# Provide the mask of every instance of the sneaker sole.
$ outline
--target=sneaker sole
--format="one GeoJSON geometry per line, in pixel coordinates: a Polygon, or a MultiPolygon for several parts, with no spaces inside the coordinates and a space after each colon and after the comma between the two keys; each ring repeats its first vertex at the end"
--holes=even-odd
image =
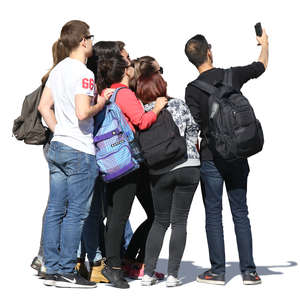
{"type": "Polygon", "coordinates": [[[158,282],[156,281],[148,281],[150,282],[146,281],[148,282],[144,281],[141,281],[141,285],[144,286],[151,286],[156,284],[158,282]]]}
{"type": "Polygon", "coordinates": [[[112,284],[112,287],[120,289],[127,289],[131,287],[128,285],[124,286],[120,286],[115,284],[112,284]]]}
{"type": "Polygon", "coordinates": [[[43,284],[47,286],[56,286],[56,281],[54,280],[44,280],[43,284]]]}
{"type": "Polygon", "coordinates": [[[56,282],[55,286],[61,288],[95,288],[98,286],[96,285],[82,285],[74,283],[62,282],[56,281],[56,282]]]}
{"type": "MultiPolygon", "coordinates": [[[[135,277],[137,276],[125,276],[123,277],[127,277],[134,280],[142,280],[143,276],[135,277]]],[[[157,277],[155,276],[157,281],[163,281],[165,277],[157,277]]]]}
{"type": "Polygon", "coordinates": [[[261,281],[243,281],[243,284],[246,285],[254,285],[261,284],[261,281]]]}
{"type": "Polygon", "coordinates": [[[179,286],[183,283],[166,283],[166,287],[174,287],[179,286]]]}
{"type": "Polygon", "coordinates": [[[113,280],[111,280],[112,278],[111,279],[108,277],[111,277],[106,274],[104,273],[106,272],[102,272],[102,275],[110,281],[108,282],[103,282],[113,287],[122,289],[126,289],[130,288],[129,284],[127,282],[127,285],[123,286],[122,284],[121,286],[113,282],[113,280]]]}
{"type": "Polygon", "coordinates": [[[225,285],[225,281],[216,281],[201,279],[197,278],[196,281],[200,283],[205,283],[217,285],[225,285]]]}

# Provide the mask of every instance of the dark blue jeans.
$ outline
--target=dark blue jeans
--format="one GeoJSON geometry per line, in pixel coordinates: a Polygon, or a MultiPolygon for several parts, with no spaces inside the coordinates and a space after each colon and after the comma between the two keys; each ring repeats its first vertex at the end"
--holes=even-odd
{"type": "Polygon", "coordinates": [[[255,271],[256,268],[253,259],[251,227],[248,216],[248,209],[246,201],[247,185],[247,179],[249,172],[249,166],[247,160],[237,160],[232,162],[220,161],[203,161],[200,168],[201,184],[203,198],[205,207],[206,217],[206,231],[212,272],[218,274],[225,274],[225,256],[224,241],[222,221],[222,203],[223,183],[225,182],[227,192],[234,224],[239,255],[241,272],[250,271],[255,271]]]}

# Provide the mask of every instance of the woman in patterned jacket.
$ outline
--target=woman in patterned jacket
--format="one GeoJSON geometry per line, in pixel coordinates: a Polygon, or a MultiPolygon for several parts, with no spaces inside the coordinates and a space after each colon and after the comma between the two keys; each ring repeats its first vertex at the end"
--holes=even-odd
{"type": "MultiPolygon", "coordinates": [[[[151,285],[157,283],[157,278],[153,276],[161,249],[166,230],[171,225],[171,236],[169,246],[169,251],[168,274],[166,283],[167,287],[180,285],[182,283],[178,279],[178,273],[186,242],[186,230],[187,220],[192,200],[198,185],[200,178],[199,166],[200,166],[199,154],[196,146],[198,139],[199,128],[192,116],[189,109],[183,100],[172,98],[169,97],[167,108],[179,130],[181,136],[185,137],[187,146],[187,160],[166,173],[159,175],[151,176],[151,181],[152,195],[154,204],[155,218],[147,239],[146,247],[145,266],[144,275],[142,279],[142,285],[151,285]]],[[[143,102],[145,111],[150,111],[154,107],[156,97],[167,97],[167,84],[161,75],[162,69],[154,58],[147,56],[134,61],[135,70],[137,75],[135,85],[137,97],[143,102]]]]}

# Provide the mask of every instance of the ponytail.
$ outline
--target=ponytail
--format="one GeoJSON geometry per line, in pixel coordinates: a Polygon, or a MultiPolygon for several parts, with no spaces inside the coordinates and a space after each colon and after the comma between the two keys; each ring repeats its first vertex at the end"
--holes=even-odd
{"type": "Polygon", "coordinates": [[[43,86],[46,82],[52,69],[61,61],[67,57],[68,57],[72,50],[73,50],[79,46],[80,42],[85,36],[89,35],[89,25],[82,21],[77,20],[73,20],[68,22],[63,26],[61,31],[60,38],[54,43],[52,47],[53,65],[49,71],[43,76],[42,81],[43,86]]]}
{"type": "Polygon", "coordinates": [[[52,49],[52,51],[53,65],[47,73],[42,77],[41,82],[42,80],[42,85],[45,85],[50,73],[55,66],[69,55],[68,51],[67,50],[64,46],[60,38],[53,44],[52,49]]]}
{"type": "Polygon", "coordinates": [[[134,78],[130,80],[130,87],[135,93],[137,88],[137,83],[139,79],[139,78],[144,77],[144,78],[149,77],[156,72],[155,68],[153,64],[155,60],[153,57],[149,56],[145,56],[132,60],[132,64],[134,65],[135,72],[134,70],[134,78]]]}

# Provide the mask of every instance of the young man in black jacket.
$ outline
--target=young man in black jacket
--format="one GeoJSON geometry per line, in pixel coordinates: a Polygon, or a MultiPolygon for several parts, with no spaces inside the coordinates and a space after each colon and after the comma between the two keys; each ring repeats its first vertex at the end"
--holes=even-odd
{"type": "MultiPolygon", "coordinates": [[[[241,159],[232,161],[228,161],[216,158],[208,147],[204,134],[208,129],[209,114],[208,111],[208,99],[209,95],[198,88],[189,84],[186,89],[185,99],[196,122],[199,124],[201,131],[200,157],[201,161],[200,173],[201,177],[201,185],[206,214],[206,231],[211,265],[210,269],[197,277],[197,281],[216,284],[225,284],[225,257],[224,242],[222,220],[222,195],[224,181],[226,188],[234,223],[240,261],[240,267],[244,284],[257,284],[262,282],[256,271],[256,267],[253,258],[251,229],[248,214],[248,209],[246,201],[247,181],[249,170],[247,159],[241,159]]],[[[195,65],[200,74],[198,79],[211,84],[224,80],[224,69],[217,68],[213,67],[213,57],[211,47],[203,35],[196,35],[187,42],[185,48],[185,52],[190,62],[195,65]]],[[[266,69],[268,62],[268,37],[264,29],[262,36],[256,38],[261,46],[261,51],[258,61],[246,66],[232,68],[232,84],[235,89],[240,90],[244,83],[251,79],[259,77],[266,69]]]]}

